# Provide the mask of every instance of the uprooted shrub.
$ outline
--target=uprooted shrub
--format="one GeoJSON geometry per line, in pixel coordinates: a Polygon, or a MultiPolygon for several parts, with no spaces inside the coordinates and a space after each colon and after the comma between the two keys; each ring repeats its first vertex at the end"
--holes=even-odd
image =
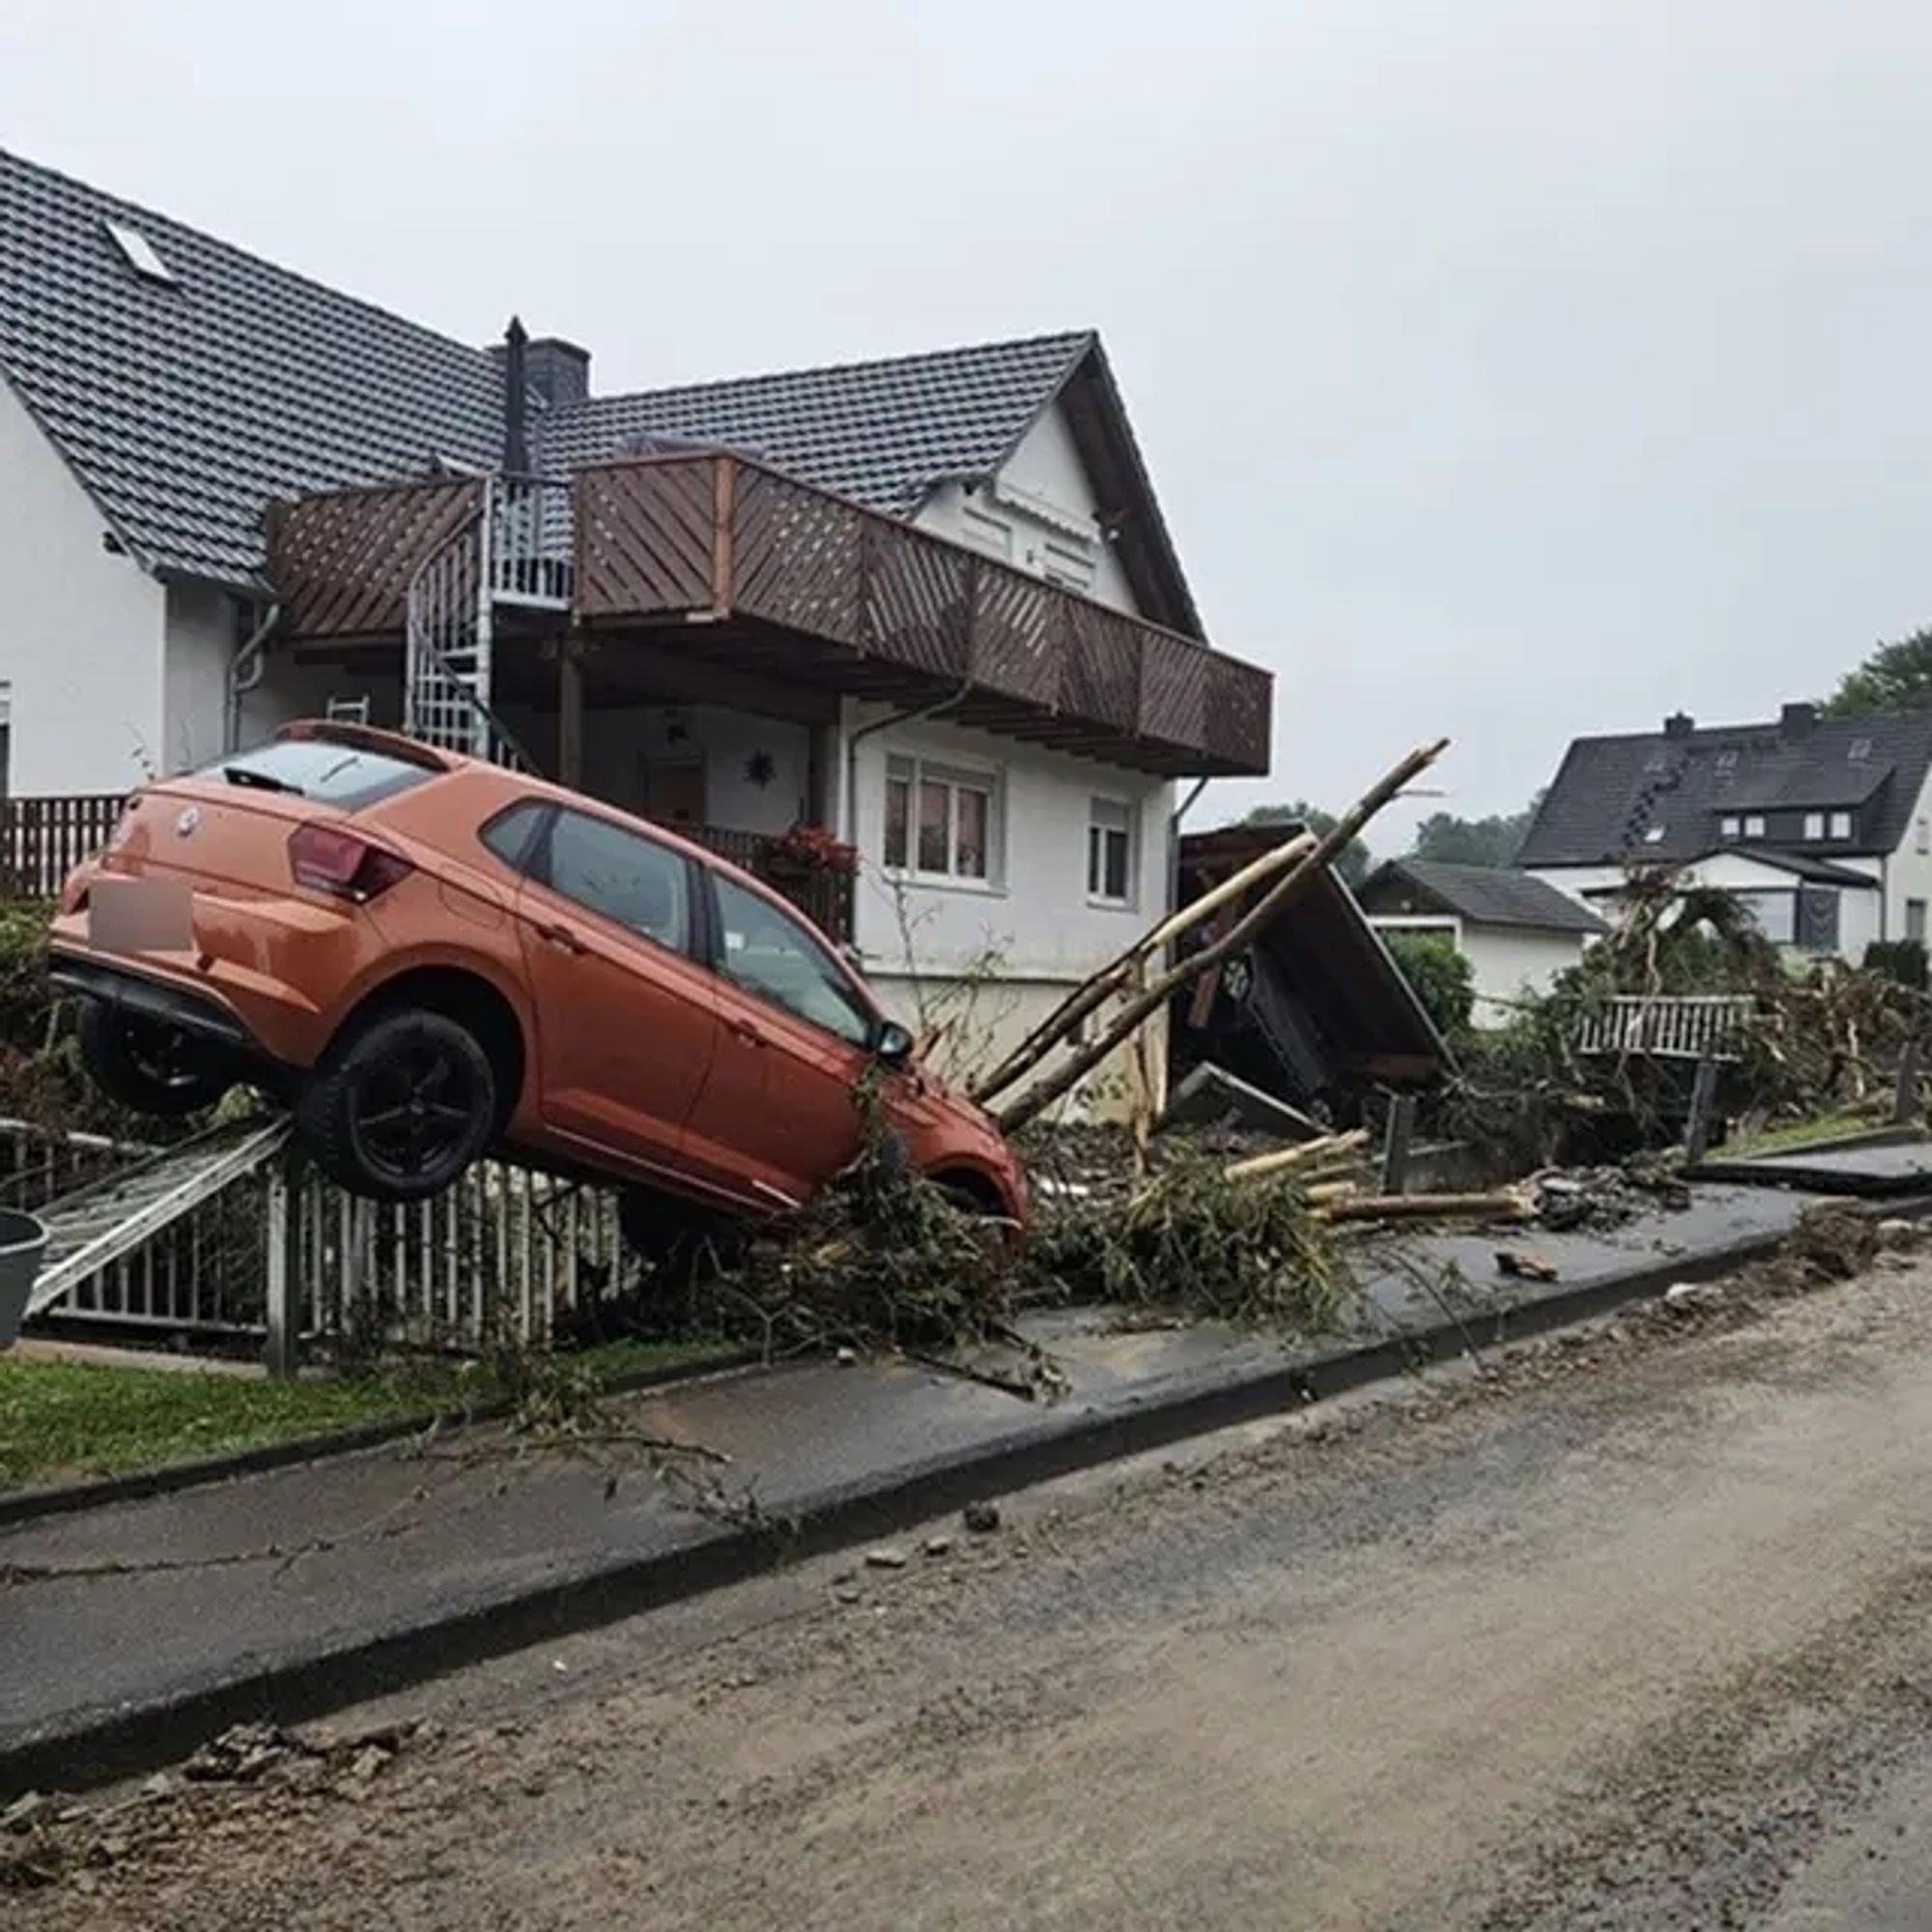
{"type": "Polygon", "coordinates": [[[1306,1190],[1293,1179],[1229,1180],[1222,1158],[1198,1149],[1178,1150],[1125,1206],[1094,1212],[1075,1202],[1043,1215],[1028,1255],[1028,1273],[1038,1284],[1067,1298],[1108,1300],[1144,1313],[1209,1317],[1312,1334],[1334,1328],[1351,1289],[1325,1225],[1313,1215],[1306,1190]]]}

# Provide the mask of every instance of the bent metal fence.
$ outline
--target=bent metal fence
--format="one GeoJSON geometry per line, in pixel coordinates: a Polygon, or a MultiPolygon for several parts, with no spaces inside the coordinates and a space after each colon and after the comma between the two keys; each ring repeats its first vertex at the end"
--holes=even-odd
{"type": "MultiPolygon", "coordinates": [[[[277,1366],[289,1367],[301,1347],[327,1351],[384,1343],[469,1354],[506,1343],[545,1347],[626,1278],[627,1257],[617,1222],[617,1194],[495,1162],[478,1163],[451,1190],[419,1205],[384,1206],[351,1196],[308,1168],[278,1159],[237,1179],[82,1282],[46,1313],[46,1321],[213,1343],[259,1338],[277,1366]]],[[[155,1150],[0,1120],[0,1201],[31,1212],[155,1150]]]]}

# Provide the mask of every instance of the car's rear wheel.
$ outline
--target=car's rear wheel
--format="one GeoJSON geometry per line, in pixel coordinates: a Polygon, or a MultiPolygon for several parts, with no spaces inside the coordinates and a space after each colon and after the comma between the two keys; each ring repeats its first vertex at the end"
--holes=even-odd
{"type": "Polygon", "coordinates": [[[497,1103],[495,1074],[487,1052],[466,1026],[444,1014],[421,1008],[397,1008],[354,1023],[330,1049],[301,1094],[298,1114],[303,1141],[325,1174],[352,1192],[391,1203],[423,1199],[448,1188],[484,1151],[495,1130],[497,1103]]]}
{"type": "Polygon", "coordinates": [[[83,1001],[76,1025],[82,1065],[97,1087],[110,1099],[133,1111],[156,1117],[180,1118],[213,1105],[233,1083],[232,1071],[221,1065],[219,1048],[163,1021],[130,1012],[100,1000],[83,1001]]]}

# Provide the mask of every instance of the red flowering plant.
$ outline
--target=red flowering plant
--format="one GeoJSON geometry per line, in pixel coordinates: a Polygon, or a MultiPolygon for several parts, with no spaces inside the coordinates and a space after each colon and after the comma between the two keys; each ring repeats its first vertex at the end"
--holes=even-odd
{"type": "Polygon", "coordinates": [[[806,868],[850,873],[858,868],[858,854],[855,847],[838,839],[826,828],[821,825],[799,823],[774,841],[769,851],[772,857],[806,868]]]}

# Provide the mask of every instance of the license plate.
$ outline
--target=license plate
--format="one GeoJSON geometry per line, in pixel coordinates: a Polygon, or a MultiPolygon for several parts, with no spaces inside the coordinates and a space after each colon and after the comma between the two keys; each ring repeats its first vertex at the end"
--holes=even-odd
{"type": "Polygon", "coordinates": [[[119,879],[98,876],[90,888],[88,924],[90,944],[106,951],[124,952],[187,951],[193,942],[190,888],[185,881],[119,879]]]}

